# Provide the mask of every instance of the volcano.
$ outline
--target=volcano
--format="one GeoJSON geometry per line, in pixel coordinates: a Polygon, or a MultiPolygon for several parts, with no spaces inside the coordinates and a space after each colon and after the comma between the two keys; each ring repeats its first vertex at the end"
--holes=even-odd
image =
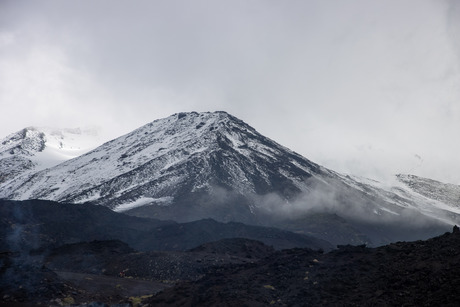
{"type": "Polygon", "coordinates": [[[303,233],[314,234],[333,243],[384,243],[397,239],[417,239],[439,234],[449,229],[458,218],[457,212],[406,187],[386,189],[374,181],[340,174],[317,164],[262,135],[243,121],[225,112],[198,112],[172,114],[167,118],[156,120],[125,135],[104,144],[87,153],[45,169],[25,172],[4,180],[0,187],[0,198],[17,200],[42,199],[68,203],[82,203],[89,202],[132,215],[185,222],[208,218],[223,222],[233,221],[259,225],[275,226],[303,233]]]}

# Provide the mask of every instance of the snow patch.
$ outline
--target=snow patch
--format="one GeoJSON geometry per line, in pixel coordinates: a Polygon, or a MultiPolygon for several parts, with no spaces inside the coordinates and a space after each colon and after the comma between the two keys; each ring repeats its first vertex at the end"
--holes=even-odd
{"type": "Polygon", "coordinates": [[[393,211],[387,208],[383,207],[381,207],[380,210],[382,210],[394,215],[400,215],[400,214],[393,211]]]}
{"type": "Polygon", "coordinates": [[[156,198],[142,197],[132,202],[128,203],[121,204],[117,206],[113,209],[113,211],[118,212],[122,212],[139,207],[147,205],[152,203],[156,203],[157,205],[166,206],[171,204],[174,198],[169,196],[167,197],[156,198]]]}

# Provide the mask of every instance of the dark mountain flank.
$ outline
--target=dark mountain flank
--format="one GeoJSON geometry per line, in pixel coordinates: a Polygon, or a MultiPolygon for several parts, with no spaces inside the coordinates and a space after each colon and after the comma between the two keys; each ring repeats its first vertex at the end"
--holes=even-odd
{"type": "Polygon", "coordinates": [[[46,249],[64,244],[96,240],[120,240],[141,251],[164,250],[186,250],[208,242],[219,240],[225,238],[247,238],[261,241],[276,248],[309,247],[315,249],[331,249],[332,245],[325,241],[309,236],[278,229],[258,226],[251,226],[240,223],[222,223],[210,219],[196,221],[188,223],[181,223],[134,217],[112,211],[106,207],[89,204],[65,204],[41,200],[18,201],[0,200],[0,251],[25,252],[35,249],[46,249]]]}

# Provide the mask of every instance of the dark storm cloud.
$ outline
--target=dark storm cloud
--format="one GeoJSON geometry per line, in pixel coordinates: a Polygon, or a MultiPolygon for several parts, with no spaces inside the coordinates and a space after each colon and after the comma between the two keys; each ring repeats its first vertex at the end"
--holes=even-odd
{"type": "Polygon", "coordinates": [[[1,136],[30,125],[82,126],[98,124],[105,127],[109,136],[114,137],[155,119],[176,112],[225,110],[243,119],[264,134],[317,162],[338,170],[372,176],[409,171],[446,180],[460,180],[452,171],[452,165],[458,165],[459,146],[453,141],[460,130],[460,62],[458,41],[460,16],[456,1],[288,1],[244,1],[2,1],[0,12],[0,101],[6,118],[0,125],[1,136]]]}

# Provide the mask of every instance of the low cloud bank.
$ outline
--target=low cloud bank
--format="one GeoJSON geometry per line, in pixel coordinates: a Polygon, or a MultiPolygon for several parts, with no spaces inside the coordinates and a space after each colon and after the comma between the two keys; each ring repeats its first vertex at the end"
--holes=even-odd
{"type": "MultiPolygon", "coordinates": [[[[366,223],[388,224],[395,223],[403,223],[407,226],[418,227],[424,227],[433,224],[455,224],[460,219],[456,214],[439,209],[433,208],[429,215],[425,214],[413,207],[409,205],[410,200],[397,204],[388,200],[382,199],[381,191],[368,187],[363,187],[362,191],[351,188],[343,184],[332,185],[323,183],[311,183],[309,191],[302,193],[292,200],[287,200],[279,194],[275,193],[270,193],[262,195],[253,195],[252,198],[257,210],[269,215],[283,219],[295,219],[303,216],[320,213],[336,214],[349,220],[366,223]]],[[[387,193],[386,197],[397,197],[387,193]]]]}

